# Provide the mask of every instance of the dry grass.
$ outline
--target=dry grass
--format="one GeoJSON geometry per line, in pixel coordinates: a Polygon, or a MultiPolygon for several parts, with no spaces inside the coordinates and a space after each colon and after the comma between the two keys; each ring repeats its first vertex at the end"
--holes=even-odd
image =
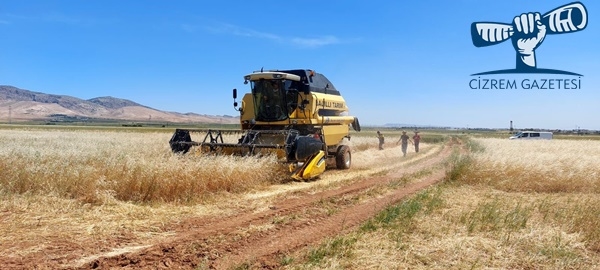
{"type": "MultiPolygon", "coordinates": [[[[85,203],[100,204],[113,199],[138,203],[172,202],[179,203],[193,203],[202,202],[222,192],[237,193],[252,191],[289,180],[285,167],[278,163],[275,157],[260,158],[229,156],[217,156],[192,153],[182,156],[172,154],[167,143],[171,134],[151,132],[86,131],[50,130],[30,129],[32,130],[0,130],[0,194],[21,194],[44,195],[77,200],[85,203]]],[[[403,159],[399,156],[400,150],[394,143],[388,143],[383,151],[377,150],[377,138],[354,136],[348,143],[353,148],[353,172],[373,173],[373,168],[379,171],[397,165],[397,161],[424,158],[428,155],[412,156],[403,159]]],[[[225,136],[225,141],[235,142],[239,135],[225,136]]],[[[426,154],[431,145],[422,144],[421,149],[426,154]]],[[[204,136],[195,136],[197,141],[204,136]]]]}
{"type": "Polygon", "coordinates": [[[0,194],[23,194],[46,195],[78,200],[84,202],[100,204],[112,198],[123,201],[142,202],[165,202],[192,203],[201,201],[208,195],[221,192],[239,193],[257,187],[264,186],[279,180],[276,173],[281,167],[277,163],[275,158],[244,158],[232,156],[189,155],[185,156],[172,155],[168,145],[170,134],[158,133],[150,133],[82,131],[3,130],[0,134],[0,194]]]}
{"type": "Polygon", "coordinates": [[[498,189],[507,191],[538,192],[567,192],[600,193],[600,141],[594,141],[545,140],[531,141],[513,141],[504,139],[480,139],[475,141],[486,149],[474,155],[475,163],[463,175],[460,180],[461,183],[490,185],[498,189]]]}
{"type": "Polygon", "coordinates": [[[513,141],[497,139],[479,139],[468,143],[474,153],[454,156],[454,168],[449,175],[449,181],[445,184],[416,196],[400,205],[392,206],[351,234],[327,241],[307,254],[304,258],[286,266],[290,269],[486,269],[490,268],[511,269],[600,269],[600,213],[599,178],[600,142],[590,141],[513,141]],[[309,257],[322,248],[331,247],[331,242],[347,243],[316,262],[309,257]]]}
{"type": "Polygon", "coordinates": [[[559,194],[567,198],[562,205],[550,201],[545,203],[541,208],[549,208],[548,212],[558,209],[569,209],[556,214],[545,214],[552,220],[570,225],[565,230],[570,233],[574,232],[581,233],[587,243],[588,248],[600,252],[600,230],[596,224],[600,224],[600,205],[596,202],[600,201],[600,142],[583,140],[572,141],[564,140],[538,141],[515,141],[495,139],[483,139],[475,141],[487,150],[475,154],[471,166],[466,168],[460,177],[455,180],[459,183],[480,186],[488,186],[500,191],[524,193],[535,195],[540,193],[559,194]]]}
{"type": "MultiPolygon", "coordinates": [[[[329,265],[345,265],[352,269],[473,269],[489,268],[514,269],[594,269],[600,261],[596,252],[587,248],[585,237],[580,233],[569,230],[570,225],[567,218],[555,218],[570,207],[561,207],[551,210],[543,207],[549,201],[556,200],[556,206],[568,198],[559,196],[512,194],[469,187],[462,187],[444,191],[440,198],[445,204],[429,214],[422,212],[415,216],[412,222],[402,227],[405,233],[399,234],[400,228],[380,230],[363,235],[354,248],[354,255],[351,260],[331,261],[329,265]]],[[[396,224],[407,223],[399,219],[396,224]]],[[[587,203],[585,198],[578,203],[587,203]]]]}
{"type": "Polygon", "coordinates": [[[401,147],[393,142],[389,142],[384,145],[384,150],[378,150],[378,143],[375,139],[368,137],[352,137],[349,143],[354,152],[358,152],[361,153],[352,157],[352,170],[356,169],[360,170],[374,168],[379,169],[383,169],[390,166],[396,166],[401,162],[418,160],[430,157],[432,148],[440,147],[440,145],[421,143],[419,156],[415,154],[413,146],[409,145],[407,157],[402,157],[401,147]]]}
{"type": "MultiPolygon", "coordinates": [[[[104,241],[123,239],[125,245],[142,243],[146,240],[171,235],[165,228],[173,223],[191,216],[214,215],[229,216],[231,211],[252,207],[252,204],[244,204],[236,200],[237,194],[267,186],[279,180],[276,170],[281,168],[274,158],[245,158],[226,156],[218,157],[203,155],[178,156],[171,154],[168,143],[171,134],[105,131],[32,130],[0,130],[0,251],[0,257],[19,257],[55,245],[77,246],[81,243],[98,243],[98,248],[105,247],[104,241]],[[226,200],[219,197],[227,197],[227,207],[216,208],[213,204],[226,200]]],[[[98,249],[93,253],[107,252],[98,249]]]]}
{"type": "Polygon", "coordinates": [[[588,194],[577,198],[569,195],[509,193],[470,186],[457,187],[442,187],[442,192],[428,192],[425,200],[418,196],[400,205],[391,207],[364,225],[362,230],[326,241],[320,246],[308,252],[304,258],[288,265],[289,269],[485,269],[493,268],[508,269],[596,269],[600,262],[599,252],[591,248],[585,232],[581,232],[576,224],[584,214],[575,208],[582,205],[594,208],[597,222],[599,197],[588,194]]]}
{"type": "MultiPolygon", "coordinates": [[[[171,153],[167,142],[172,134],[81,130],[34,130],[0,130],[0,223],[0,257],[19,257],[55,244],[57,239],[74,246],[81,241],[99,243],[111,237],[130,239],[128,245],[144,244],[149,239],[170,236],[167,225],[190,216],[213,215],[226,216],[241,209],[261,211],[275,195],[302,190],[321,189],[402,167],[432,156],[440,151],[441,145],[423,144],[418,155],[411,152],[404,159],[390,135],[384,151],[377,150],[377,140],[372,136],[354,136],[349,143],[353,150],[353,169],[328,172],[317,182],[294,182],[283,185],[285,173],[274,157],[257,159],[225,156],[194,155],[178,156],[171,153]],[[8,243],[20,243],[18,248],[8,243]]],[[[472,150],[483,149],[466,156],[456,156],[452,179],[437,189],[423,193],[398,206],[392,206],[353,234],[337,237],[312,250],[305,259],[287,263],[289,268],[360,269],[417,269],[512,268],[593,269],[600,265],[600,168],[600,141],[511,141],[504,139],[478,139],[468,145],[472,150]]],[[[263,230],[258,227],[248,230],[263,230]]]]}
{"type": "MultiPolygon", "coordinates": [[[[203,155],[191,153],[184,156],[172,155],[168,144],[171,134],[156,132],[128,132],[111,129],[106,130],[28,129],[1,129],[0,134],[0,223],[0,257],[19,257],[57,245],[77,246],[81,243],[98,243],[96,251],[85,251],[90,254],[100,254],[111,250],[101,250],[109,239],[122,239],[122,245],[131,246],[142,245],[155,238],[167,237],[172,234],[167,228],[174,223],[192,216],[215,215],[226,217],[238,211],[260,211],[267,208],[270,200],[279,194],[305,189],[323,189],[353,179],[362,177],[434,155],[440,146],[422,144],[423,153],[401,158],[400,149],[394,146],[382,151],[375,150],[377,138],[354,136],[349,144],[353,147],[353,169],[341,171],[328,171],[319,181],[286,183],[288,173],[274,157],[263,158],[203,155]]],[[[225,140],[235,141],[238,135],[230,135],[225,140]]]]}

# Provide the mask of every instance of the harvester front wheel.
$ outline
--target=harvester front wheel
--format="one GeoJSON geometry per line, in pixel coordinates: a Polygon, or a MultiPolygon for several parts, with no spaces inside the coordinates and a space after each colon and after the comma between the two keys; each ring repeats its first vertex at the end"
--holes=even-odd
{"type": "Polygon", "coordinates": [[[337,169],[349,169],[351,164],[351,154],[349,146],[345,145],[341,145],[338,149],[336,155],[336,165],[337,169]]]}
{"type": "Polygon", "coordinates": [[[176,130],[169,142],[170,145],[173,153],[181,154],[185,154],[189,151],[191,147],[190,143],[192,142],[189,130],[176,129],[176,130]]]}

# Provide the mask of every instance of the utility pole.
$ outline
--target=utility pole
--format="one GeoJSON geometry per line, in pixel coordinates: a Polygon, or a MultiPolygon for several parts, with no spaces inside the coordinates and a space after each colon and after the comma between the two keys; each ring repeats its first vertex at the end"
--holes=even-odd
{"type": "Polygon", "coordinates": [[[9,105],[9,117],[8,115],[9,120],[9,124],[13,123],[12,122],[12,107],[13,106],[9,105]]]}

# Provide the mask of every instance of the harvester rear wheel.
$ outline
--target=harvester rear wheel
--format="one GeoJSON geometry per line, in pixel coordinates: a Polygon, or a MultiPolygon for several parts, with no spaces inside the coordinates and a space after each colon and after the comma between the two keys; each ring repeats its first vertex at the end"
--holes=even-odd
{"type": "Polygon", "coordinates": [[[351,154],[349,146],[345,145],[341,145],[338,149],[336,155],[336,165],[337,169],[349,169],[351,164],[351,154]]]}

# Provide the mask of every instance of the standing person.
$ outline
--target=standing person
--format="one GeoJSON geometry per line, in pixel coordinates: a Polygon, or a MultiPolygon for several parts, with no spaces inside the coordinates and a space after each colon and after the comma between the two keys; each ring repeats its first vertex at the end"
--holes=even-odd
{"type": "Polygon", "coordinates": [[[406,136],[406,131],[402,131],[402,134],[397,144],[401,142],[402,142],[402,150],[404,158],[406,156],[408,143],[410,140],[412,144],[412,142],[410,139],[410,138],[407,134],[406,136]]]}
{"type": "Polygon", "coordinates": [[[379,132],[381,131],[377,131],[377,137],[379,141],[379,150],[383,150],[384,139],[384,135],[379,132]]]}
{"type": "Polygon", "coordinates": [[[412,138],[414,142],[415,152],[418,153],[419,151],[419,142],[421,138],[418,131],[415,131],[415,135],[412,138]]]}

